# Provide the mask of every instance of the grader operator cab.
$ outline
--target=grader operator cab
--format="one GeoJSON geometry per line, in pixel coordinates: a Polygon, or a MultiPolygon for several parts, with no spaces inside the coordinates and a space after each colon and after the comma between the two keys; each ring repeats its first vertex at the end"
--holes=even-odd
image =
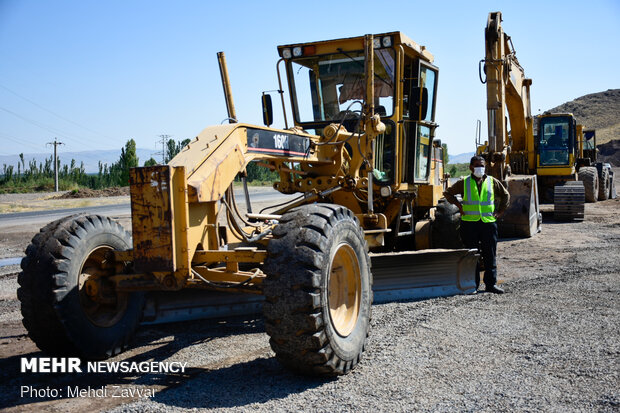
{"type": "MultiPolygon", "coordinates": [[[[22,263],[18,293],[25,325],[33,341],[44,351],[101,360],[125,349],[138,323],[172,321],[247,313],[262,308],[271,346],[280,362],[295,370],[324,375],[346,374],[359,362],[367,337],[373,297],[375,302],[474,292],[475,250],[425,250],[442,244],[442,233],[453,217],[435,211],[444,186],[441,143],[434,139],[437,71],[430,52],[398,32],[284,46],[277,48],[286,70],[295,127],[283,129],[237,123],[223,53],[220,62],[230,124],[207,127],[167,165],[131,169],[130,180],[132,236],[111,219],[99,216],[71,216],[47,225],[33,240],[22,263]],[[273,188],[285,194],[300,193],[299,198],[259,213],[240,213],[231,185],[238,174],[242,174],[250,161],[279,173],[273,188]]],[[[265,124],[272,124],[271,97],[263,96],[265,124]]]]}

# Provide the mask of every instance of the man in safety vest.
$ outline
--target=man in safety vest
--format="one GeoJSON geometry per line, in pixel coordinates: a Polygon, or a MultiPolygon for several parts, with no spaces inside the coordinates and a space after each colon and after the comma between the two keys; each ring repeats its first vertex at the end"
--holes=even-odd
{"type": "MultiPolygon", "coordinates": [[[[485,271],[484,275],[485,291],[500,294],[505,291],[497,286],[496,255],[498,233],[496,220],[507,208],[509,201],[509,193],[499,180],[485,174],[485,159],[480,156],[473,156],[470,162],[471,175],[459,180],[444,192],[445,199],[459,208],[461,215],[460,235],[465,247],[470,248],[480,249],[485,271]],[[456,195],[462,195],[462,203],[457,199],[456,195]]],[[[476,279],[477,286],[479,283],[479,273],[477,270],[476,279]]]]}

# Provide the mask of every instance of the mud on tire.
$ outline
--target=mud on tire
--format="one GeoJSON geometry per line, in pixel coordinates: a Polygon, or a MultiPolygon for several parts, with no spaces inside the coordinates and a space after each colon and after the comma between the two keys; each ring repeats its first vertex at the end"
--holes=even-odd
{"type": "Polygon", "coordinates": [[[273,232],[274,238],[268,244],[268,256],[264,266],[267,277],[263,284],[265,297],[264,312],[267,333],[270,337],[270,344],[278,360],[287,367],[302,373],[328,376],[346,374],[358,363],[365,346],[370,322],[372,298],[372,280],[368,250],[360,224],[352,212],[345,207],[328,204],[312,204],[296,208],[285,214],[273,232]]]}
{"type": "Polygon", "coordinates": [[[599,188],[598,173],[596,167],[581,167],[578,172],[578,179],[583,182],[585,190],[585,196],[586,202],[596,202],[599,194],[599,188]]]}
{"type": "Polygon", "coordinates": [[[17,293],[20,302],[24,325],[30,337],[41,350],[52,355],[61,356],[77,356],[87,359],[103,359],[119,353],[126,347],[140,320],[144,299],[143,293],[132,293],[118,294],[106,304],[100,304],[93,301],[85,294],[84,287],[85,274],[97,272],[104,276],[106,270],[97,265],[105,261],[105,253],[110,250],[125,250],[131,248],[131,236],[116,222],[107,217],[78,215],[64,218],[47,225],[33,238],[21,263],[22,272],[18,276],[19,287],[17,293]]]}

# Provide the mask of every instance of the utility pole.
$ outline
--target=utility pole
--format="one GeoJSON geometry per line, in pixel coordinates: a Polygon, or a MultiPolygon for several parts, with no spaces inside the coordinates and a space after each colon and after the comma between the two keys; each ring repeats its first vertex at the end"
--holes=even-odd
{"type": "Polygon", "coordinates": [[[162,152],[155,153],[155,155],[157,155],[161,154],[162,156],[162,165],[167,163],[166,162],[166,154],[167,142],[171,137],[170,135],[163,134],[157,136],[162,139],[159,141],[162,145],[162,152]]]}
{"type": "Polygon", "coordinates": [[[53,156],[54,162],[55,187],[55,192],[59,192],[58,175],[58,166],[57,149],[58,145],[64,145],[64,143],[56,141],[58,140],[55,137],[54,142],[49,142],[45,145],[53,145],[54,147],[54,152],[53,156]]]}

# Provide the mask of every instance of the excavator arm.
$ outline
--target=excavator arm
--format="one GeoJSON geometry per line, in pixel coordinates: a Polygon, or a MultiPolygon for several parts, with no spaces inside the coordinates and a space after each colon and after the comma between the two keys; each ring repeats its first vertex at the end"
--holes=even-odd
{"type": "Polygon", "coordinates": [[[540,230],[540,216],[536,174],[532,175],[535,170],[535,154],[533,130],[533,119],[531,115],[530,93],[531,79],[525,77],[524,69],[519,63],[510,37],[502,30],[502,12],[491,12],[488,16],[485,32],[485,58],[480,62],[484,64],[485,80],[481,79],[486,84],[488,125],[488,140],[486,144],[478,148],[477,152],[486,159],[487,173],[504,183],[511,196],[511,204],[499,221],[500,234],[506,236],[531,236],[540,230]],[[508,118],[510,122],[510,133],[508,129],[508,118]]]}
{"type": "Polygon", "coordinates": [[[501,12],[493,12],[489,14],[485,31],[485,50],[484,69],[486,76],[487,106],[488,120],[488,152],[491,159],[491,167],[492,175],[500,179],[507,175],[506,166],[510,166],[510,172],[517,174],[528,174],[535,161],[533,142],[533,119],[531,115],[530,93],[531,79],[525,77],[524,70],[517,59],[515,50],[510,37],[503,30],[501,23],[502,19],[501,12]],[[510,121],[510,134],[507,128],[506,115],[510,121]]]}

